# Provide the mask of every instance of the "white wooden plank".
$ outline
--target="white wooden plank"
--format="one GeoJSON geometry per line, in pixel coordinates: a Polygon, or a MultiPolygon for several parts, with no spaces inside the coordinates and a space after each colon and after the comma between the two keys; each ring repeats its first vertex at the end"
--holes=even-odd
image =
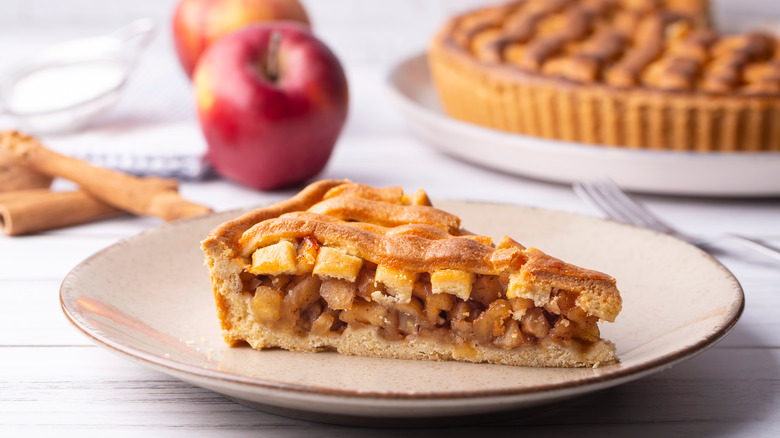
{"type": "Polygon", "coordinates": [[[778,309],[780,309],[780,279],[770,282],[763,282],[757,283],[752,281],[743,283],[746,296],[745,310],[740,320],[730,334],[715,347],[718,348],[770,347],[780,348],[780,321],[777,317],[778,309]]]}
{"type": "MultiPolygon", "coordinates": [[[[138,432],[147,430],[162,433],[175,430],[241,432],[265,430],[277,432],[284,430],[285,436],[316,432],[318,436],[342,436],[359,430],[329,427],[253,411],[231,402],[209,391],[200,389],[136,365],[96,348],[82,347],[48,348],[19,348],[1,347],[4,379],[0,383],[0,425],[4,428],[62,428],[68,430],[99,430],[107,428],[138,432]]],[[[780,359],[780,349],[719,349],[711,350],[668,371],[589,396],[550,406],[540,411],[516,412],[510,421],[467,430],[504,434],[522,427],[532,432],[556,435],[587,427],[582,433],[639,430],[647,436],[674,431],[687,431],[695,436],[707,435],[717,430],[726,430],[730,436],[772,436],[780,417],[780,412],[773,403],[780,394],[780,377],[776,372],[780,359]]],[[[409,431],[415,436],[423,436],[424,431],[409,431]]]]}
{"type": "Polygon", "coordinates": [[[66,236],[53,238],[44,234],[18,237],[0,236],[0,280],[37,279],[61,279],[73,268],[79,263],[101,249],[116,242],[119,238],[111,237],[96,237],[90,238],[66,236]]]}
{"type": "MultiPolygon", "coordinates": [[[[495,437],[530,437],[573,436],[585,438],[621,437],[654,438],[665,436],[699,437],[710,436],[751,437],[775,437],[778,431],[771,425],[756,423],[725,424],[721,423],[689,423],[617,424],[561,425],[521,426],[512,425],[496,426],[446,427],[417,429],[399,428],[387,428],[377,429],[324,425],[315,423],[306,423],[301,425],[257,425],[227,428],[218,426],[198,428],[184,428],[177,429],[154,427],[130,427],[126,426],[69,428],[43,427],[7,429],[9,436],[42,437],[60,436],[85,438],[124,437],[136,438],[142,433],[144,437],[246,437],[269,436],[284,438],[332,437],[361,438],[368,436],[382,438],[395,438],[400,436],[411,438],[449,437],[456,438],[474,438],[475,434],[488,434],[495,437]]],[[[213,415],[222,415],[219,411],[213,415]]]]}
{"type": "Polygon", "coordinates": [[[59,299],[59,289],[60,281],[54,280],[27,280],[25,281],[3,281],[0,285],[3,304],[0,308],[0,346],[51,346],[74,345],[92,345],[88,338],[75,328],[67,319],[62,312],[59,299]]]}

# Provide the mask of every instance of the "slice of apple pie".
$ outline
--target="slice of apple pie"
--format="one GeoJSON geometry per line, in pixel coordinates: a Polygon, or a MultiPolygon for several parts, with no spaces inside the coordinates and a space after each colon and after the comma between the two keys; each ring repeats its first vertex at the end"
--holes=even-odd
{"type": "Polygon", "coordinates": [[[297,351],[335,350],[343,354],[389,358],[472,361],[512,365],[569,367],[602,365],[617,362],[614,344],[599,337],[598,320],[614,321],[622,305],[614,279],[602,273],[576,267],[505,237],[495,246],[489,237],[474,235],[461,228],[459,217],[433,207],[423,191],[405,195],[401,188],[375,188],[346,181],[320,181],[309,186],[289,200],[247,213],[214,229],[203,244],[224,337],[230,346],[245,342],[257,349],[275,347],[297,351]]]}

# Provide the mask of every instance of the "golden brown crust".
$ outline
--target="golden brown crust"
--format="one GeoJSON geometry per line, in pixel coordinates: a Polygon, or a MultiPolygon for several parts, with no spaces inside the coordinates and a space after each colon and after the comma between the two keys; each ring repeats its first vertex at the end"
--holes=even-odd
{"type": "Polygon", "coordinates": [[[408,224],[423,224],[433,226],[451,233],[456,232],[460,224],[459,218],[446,212],[429,206],[401,205],[387,202],[379,201],[344,194],[321,201],[308,209],[309,212],[325,215],[344,221],[370,222],[381,226],[392,227],[408,224]]]}
{"type": "Polygon", "coordinates": [[[455,118],[507,131],[577,142],[644,148],[707,151],[780,151],[780,41],[771,35],[758,33],[721,37],[705,27],[707,2],[694,0],[654,2],[523,0],[496,8],[482,9],[452,18],[434,40],[428,53],[433,77],[446,111],[455,118]]]}
{"type": "Polygon", "coordinates": [[[440,235],[430,239],[432,233],[426,233],[427,229],[412,225],[405,225],[402,231],[421,229],[421,233],[405,234],[394,234],[392,229],[385,229],[383,234],[377,233],[381,228],[374,226],[370,232],[362,226],[355,226],[348,222],[333,222],[329,220],[314,219],[310,216],[304,219],[293,217],[285,217],[267,220],[249,229],[240,240],[244,254],[250,254],[259,246],[264,246],[282,239],[294,239],[312,236],[323,245],[349,248],[354,255],[377,264],[406,269],[415,272],[430,272],[437,269],[461,269],[486,274],[496,274],[500,271],[510,268],[512,263],[522,264],[522,253],[516,249],[497,250],[468,237],[440,235]]]}
{"type": "Polygon", "coordinates": [[[248,229],[257,223],[267,219],[277,217],[287,212],[305,210],[321,200],[330,189],[350,182],[346,180],[322,180],[308,186],[291,198],[264,208],[253,210],[235,219],[222,224],[211,231],[204,243],[210,245],[218,242],[234,251],[237,250],[238,238],[248,229]]]}
{"type": "Polygon", "coordinates": [[[578,304],[587,312],[607,321],[614,321],[622,307],[621,299],[615,285],[615,280],[603,273],[578,267],[550,256],[534,248],[530,248],[526,251],[527,261],[523,266],[522,272],[528,282],[544,284],[549,288],[561,289],[579,293],[578,304]]]}

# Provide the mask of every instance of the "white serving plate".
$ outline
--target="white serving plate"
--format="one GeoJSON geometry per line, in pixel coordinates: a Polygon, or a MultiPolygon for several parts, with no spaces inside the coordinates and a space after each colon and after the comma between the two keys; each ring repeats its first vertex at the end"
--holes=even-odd
{"type": "Polygon", "coordinates": [[[234,211],[187,219],[146,231],[100,251],[74,268],[61,284],[62,308],[72,323],[99,345],[138,363],[221,394],[252,407],[289,416],[329,422],[381,425],[486,421],[487,416],[537,406],[611,387],[655,373],[704,351],[728,333],[741,314],[745,300],[739,283],[723,266],[701,250],[665,235],[605,220],[568,213],[506,205],[443,201],[436,204],[461,216],[467,229],[498,238],[505,234],[578,265],[607,272],[616,278],[625,304],[615,324],[602,323],[602,335],[616,343],[621,363],[593,369],[546,369],[452,362],[433,362],[353,357],[329,353],[296,353],[278,350],[257,351],[246,347],[228,348],[221,338],[210,286],[199,243],[212,227],[240,214],[234,211]]]}
{"type": "Polygon", "coordinates": [[[390,71],[388,86],[393,103],[410,125],[411,129],[429,144],[444,152],[467,161],[518,175],[569,184],[576,181],[608,177],[629,190],[650,193],[682,195],[741,197],[761,197],[780,196],[780,153],[707,153],[635,150],[552,140],[500,131],[464,122],[448,117],[441,108],[433,86],[425,53],[403,60],[390,71]]]}

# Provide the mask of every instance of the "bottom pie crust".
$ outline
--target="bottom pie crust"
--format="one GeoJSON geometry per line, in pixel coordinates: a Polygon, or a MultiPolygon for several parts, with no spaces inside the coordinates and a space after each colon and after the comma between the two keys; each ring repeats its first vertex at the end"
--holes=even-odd
{"type": "Polygon", "coordinates": [[[375,329],[369,327],[356,329],[349,327],[341,334],[324,337],[312,335],[304,336],[292,336],[288,334],[274,333],[258,324],[240,337],[255,349],[279,347],[286,350],[302,352],[316,352],[334,350],[341,354],[370,357],[435,361],[448,361],[452,360],[515,366],[550,367],[595,367],[616,363],[614,344],[603,339],[593,344],[584,355],[552,342],[548,342],[531,346],[522,346],[512,350],[504,350],[476,345],[468,356],[459,353],[454,345],[422,338],[407,339],[399,342],[388,341],[380,337],[375,329]]]}

